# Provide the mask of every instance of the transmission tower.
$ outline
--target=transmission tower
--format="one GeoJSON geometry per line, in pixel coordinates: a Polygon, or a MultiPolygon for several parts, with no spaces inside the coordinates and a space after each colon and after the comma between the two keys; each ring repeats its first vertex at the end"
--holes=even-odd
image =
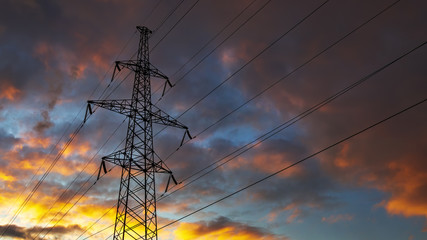
{"type": "Polygon", "coordinates": [[[163,93],[167,85],[172,86],[167,77],[151,64],[149,60],[149,37],[152,31],[145,27],[137,26],[140,35],[139,46],[136,60],[116,61],[112,79],[114,79],[116,71],[121,71],[124,67],[134,72],[134,82],[131,99],[105,100],[89,100],[86,114],[92,114],[93,106],[104,108],[125,115],[129,119],[125,147],[102,158],[101,164],[98,175],[98,179],[102,171],[107,174],[106,162],[117,165],[121,167],[121,177],[113,239],[132,239],[157,240],[157,224],[156,201],[155,173],[169,173],[168,186],[171,179],[176,183],[171,171],[161,159],[156,160],[153,145],[153,123],[185,129],[181,145],[186,135],[191,138],[187,127],[152,104],[150,78],[153,77],[165,80],[163,93]]]}

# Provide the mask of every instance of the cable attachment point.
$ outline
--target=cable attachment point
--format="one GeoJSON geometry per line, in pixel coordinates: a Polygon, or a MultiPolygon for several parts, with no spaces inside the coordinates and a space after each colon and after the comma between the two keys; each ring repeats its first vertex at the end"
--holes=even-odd
{"type": "Polygon", "coordinates": [[[185,136],[188,136],[190,141],[192,138],[193,140],[193,138],[190,133],[187,127],[185,127],[185,132],[182,138],[182,140],[180,146],[181,147],[183,146],[185,138],[185,136]]]}
{"type": "Polygon", "coordinates": [[[86,123],[87,120],[90,116],[91,115],[93,114],[93,110],[92,110],[90,101],[88,101],[88,103],[85,114],[84,121],[82,122],[86,123]]]}
{"type": "Polygon", "coordinates": [[[112,76],[110,82],[111,83],[114,79],[116,74],[116,70],[118,70],[119,73],[121,70],[119,63],[120,65],[120,61],[115,61],[115,65],[112,76]]]}
{"type": "Polygon", "coordinates": [[[101,175],[101,170],[103,170],[104,174],[104,176],[107,172],[106,165],[104,159],[104,157],[101,162],[101,164],[98,172],[97,181],[100,179],[101,175]]]}
{"type": "Polygon", "coordinates": [[[161,96],[162,98],[165,94],[167,85],[169,85],[169,86],[171,89],[174,85],[173,86],[169,80],[169,78],[164,79],[166,80],[164,86],[163,91],[161,96]]]}
{"type": "Polygon", "coordinates": [[[169,174],[169,176],[165,190],[165,191],[160,197],[164,196],[168,190],[169,189],[170,179],[171,181],[171,178],[175,185],[178,185],[178,183],[175,178],[173,174],[172,173],[171,171],[169,174]]]}

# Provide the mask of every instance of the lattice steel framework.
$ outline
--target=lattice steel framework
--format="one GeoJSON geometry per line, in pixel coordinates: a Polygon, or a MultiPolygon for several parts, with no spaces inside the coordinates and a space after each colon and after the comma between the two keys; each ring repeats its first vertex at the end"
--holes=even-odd
{"type": "Polygon", "coordinates": [[[151,64],[149,60],[149,46],[148,41],[152,32],[147,28],[138,26],[137,29],[140,34],[139,46],[136,60],[117,61],[113,74],[114,79],[116,71],[126,68],[134,72],[135,76],[131,99],[109,100],[88,100],[87,113],[92,113],[92,106],[98,106],[127,116],[129,120],[128,125],[125,147],[107,156],[103,157],[98,177],[102,170],[106,173],[106,162],[121,166],[121,178],[114,231],[114,239],[142,239],[146,240],[157,239],[157,224],[156,201],[155,173],[165,173],[170,174],[170,178],[176,183],[171,171],[161,160],[155,160],[155,153],[153,147],[153,123],[176,127],[185,129],[185,135],[191,138],[187,127],[152,104],[151,99],[151,93],[150,76],[166,80],[164,90],[167,85],[172,86],[167,77],[151,64]]]}

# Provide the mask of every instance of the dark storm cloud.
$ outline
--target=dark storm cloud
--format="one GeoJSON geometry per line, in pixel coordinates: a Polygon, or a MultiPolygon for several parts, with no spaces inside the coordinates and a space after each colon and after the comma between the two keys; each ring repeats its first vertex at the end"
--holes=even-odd
{"type": "MultiPolygon", "coordinates": [[[[367,27],[363,28],[289,78],[286,83],[273,89],[262,99],[272,102],[281,113],[284,120],[293,115],[304,110],[397,57],[426,39],[422,25],[426,21],[415,2],[401,3],[384,14],[367,27]],[[415,17],[400,14],[401,11],[412,12],[415,17]],[[399,22],[392,29],[391,22],[399,22]]],[[[348,186],[370,185],[366,181],[372,181],[379,184],[376,188],[389,191],[396,195],[387,206],[390,214],[417,215],[425,215],[421,212],[406,211],[398,206],[399,202],[405,206],[411,202],[409,196],[417,195],[416,199],[424,199],[423,185],[415,184],[417,190],[408,192],[409,187],[413,182],[404,182],[401,187],[393,187],[385,183],[390,177],[397,181],[408,172],[412,172],[422,180],[424,175],[410,167],[400,171],[396,170],[408,156],[412,165],[418,166],[424,154],[418,149],[424,149],[425,143],[421,141],[424,125],[416,122],[411,129],[418,133],[407,144],[414,147],[398,147],[400,133],[393,134],[394,143],[387,140],[383,148],[360,148],[352,150],[353,156],[362,155],[353,159],[349,166],[358,167],[362,173],[340,172],[340,168],[331,176],[321,172],[317,173],[323,166],[318,166],[305,178],[298,175],[291,178],[283,188],[279,181],[260,191],[260,196],[266,196],[264,200],[270,199],[277,200],[282,199],[302,205],[316,205],[329,208],[337,204],[336,200],[328,198],[328,192],[336,190],[340,184],[334,182],[336,177],[352,178],[342,183],[348,186]],[[374,150],[386,153],[391,145],[395,154],[386,154],[377,159],[379,153],[373,154],[374,150]],[[392,164],[388,171],[383,167],[392,164]]],[[[393,66],[393,73],[382,73],[352,92],[316,113],[299,125],[304,131],[296,140],[307,146],[307,150],[316,149],[349,134],[355,129],[396,110],[413,101],[422,98],[426,87],[423,78],[426,74],[420,64],[424,62],[425,50],[421,50],[393,66]]],[[[376,2],[375,7],[353,2],[331,4],[340,6],[327,8],[328,15],[324,13],[313,18],[290,38],[279,45],[263,59],[255,61],[253,65],[235,85],[249,96],[256,94],[275,79],[279,78],[325,48],[386,6],[386,2],[376,2]],[[285,67],[277,67],[278,63],[287,62],[285,67]],[[336,24],[336,19],[343,19],[342,23],[336,24]],[[337,13],[334,9],[338,9],[346,9],[337,13]],[[292,44],[295,40],[299,45],[292,44]]],[[[236,61],[249,60],[259,45],[248,36],[249,42],[242,41],[234,48],[236,61]]],[[[330,158],[329,163],[321,162],[328,165],[338,164],[339,159],[330,158]]],[[[388,138],[381,133],[371,144],[388,138]]],[[[225,104],[214,111],[227,110],[230,105],[225,104]]],[[[262,115],[266,109],[259,108],[258,115],[262,115]]],[[[413,118],[425,116],[418,111],[413,118]]],[[[352,156],[346,151],[343,156],[352,156]]],[[[208,107],[209,113],[214,110],[208,107]]],[[[223,101],[219,96],[216,100],[223,101]]]]}
{"type": "Polygon", "coordinates": [[[6,132],[5,130],[0,128],[0,149],[8,150],[11,148],[20,141],[20,139],[15,137],[11,134],[6,132]]]}
{"type": "Polygon", "coordinates": [[[41,114],[43,118],[43,120],[37,123],[33,128],[36,132],[40,134],[44,132],[46,130],[53,126],[53,124],[50,119],[48,111],[43,111],[41,114]]]}
{"type": "Polygon", "coordinates": [[[75,231],[80,231],[84,230],[78,225],[61,226],[57,226],[48,228],[36,227],[28,228],[22,227],[15,225],[2,225],[4,226],[0,226],[0,230],[1,232],[5,231],[3,236],[21,239],[34,239],[35,236],[43,230],[46,231],[50,231],[50,234],[54,234],[56,237],[60,237],[62,235],[74,232],[75,231]]]}
{"type": "MultiPolygon", "coordinates": [[[[0,110],[21,104],[40,117],[28,117],[25,124],[44,137],[60,137],[71,118],[58,122],[58,117],[79,109],[105,72],[137,25],[141,24],[152,3],[137,1],[126,2],[116,1],[4,1],[0,10],[0,69],[0,110]]],[[[258,98],[184,146],[166,162],[179,181],[219,159],[260,134],[285,121],[376,69],[425,39],[425,4],[415,1],[403,1],[385,13],[258,98]]],[[[306,164],[257,186],[233,199],[233,203],[243,200],[261,207],[251,209],[271,212],[292,211],[299,217],[309,216],[308,208],[330,209],[343,205],[342,201],[330,196],[330,192],[339,192],[344,187],[367,187],[390,193],[392,197],[381,203],[391,214],[407,216],[427,216],[425,212],[417,211],[417,207],[425,208],[425,140],[425,113],[419,111],[410,116],[412,121],[402,120],[363,140],[338,147],[306,164]]],[[[211,173],[158,205],[169,212],[185,213],[264,176],[358,129],[386,114],[391,113],[423,96],[426,88],[425,49],[418,53],[351,92],[263,144],[211,173]]],[[[289,34],[179,119],[196,134],[237,107],[378,12],[391,2],[330,1],[317,13],[289,34]]],[[[178,116],[316,7],[322,1],[272,1],[265,9],[173,88],[158,105],[172,116],[178,116]]],[[[215,41],[177,75],[172,75],[200,47],[246,5],[247,1],[201,1],[151,54],[151,61],[174,82],[223,39],[224,35],[215,41]]],[[[73,149],[77,155],[68,159],[40,191],[47,195],[60,194],[63,176],[77,169],[76,164],[84,163],[90,157],[76,152],[79,145],[88,146],[94,153],[121,120],[119,116],[105,110],[98,110],[81,132],[73,149]]],[[[30,173],[17,168],[30,159],[31,166],[40,164],[45,155],[40,144],[9,152],[22,139],[6,131],[0,130],[2,165],[16,163],[18,167],[10,171],[16,178],[30,173]]],[[[116,198],[119,173],[111,172],[88,193],[92,200],[102,206],[113,204],[116,198]]],[[[219,218],[211,222],[203,222],[194,232],[205,235],[230,225],[239,232],[252,232],[254,236],[272,239],[263,229],[254,229],[226,218],[219,218]]],[[[179,146],[183,132],[169,129],[156,137],[156,151],[163,159],[179,146]]],[[[193,2],[185,1],[181,8],[149,39],[152,47],[193,2]]],[[[173,4],[162,3],[146,26],[154,30],[163,17],[173,8],[173,4]]],[[[128,97],[132,82],[131,76],[111,98],[128,97]]],[[[99,155],[105,155],[111,152],[125,135],[126,122],[119,135],[99,155]]],[[[231,32],[264,2],[258,1],[227,32],[231,32]]],[[[120,59],[127,59],[136,49],[136,35],[120,59]]],[[[67,201],[83,183],[78,180],[60,201],[67,201]]],[[[26,230],[15,225],[13,235],[25,239],[26,230]]],[[[158,182],[162,193],[167,177],[158,182]]],[[[234,215],[247,212],[236,207],[234,215]]],[[[99,156],[92,167],[99,167],[99,156]]]]}
{"type": "MultiPolygon", "coordinates": [[[[282,87],[273,89],[269,95],[270,100],[282,111],[300,112],[341,88],[359,79],[426,40],[425,31],[422,30],[426,19],[415,1],[400,3],[356,34],[332,49],[326,54],[289,79],[282,87]],[[400,11],[411,12],[411,15],[402,15],[400,11]]],[[[390,214],[400,214],[406,216],[425,216],[425,212],[414,210],[423,208],[417,199],[425,199],[424,174],[425,167],[423,163],[425,143],[422,136],[425,131],[425,125],[421,123],[425,117],[425,107],[421,106],[412,113],[406,113],[409,117],[394,124],[385,126],[367,138],[361,136],[364,142],[355,141],[331,151],[333,156],[322,157],[322,163],[335,170],[330,181],[335,178],[344,179],[347,186],[363,186],[372,187],[392,193],[392,197],[382,203],[390,214]],[[419,180],[415,182],[401,180],[410,173],[419,180]],[[400,184],[389,184],[400,181],[400,184]]],[[[424,80],[427,73],[421,65],[425,60],[425,48],[422,48],[371,79],[366,83],[312,115],[301,123],[307,135],[300,137],[300,141],[313,149],[329,144],[365,126],[425,97],[426,82],[424,80]]],[[[254,82],[247,85],[246,91],[256,93],[261,82],[254,82]]],[[[313,55],[322,49],[324,39],[318,42],[307,55],[313,55]]],[[[375,15],[375,10],[366,8],[365,13],[367,17],[375,15]]],[[[359,23],[351,23],[344,32],[348,32],[359,23]]],[[[324,21],[318,21],[319,26],[314,29],[322,29],[324,21]]],[[[342,35],[337,33],[322,36],[331,36],[342,35]]],[[[382,9],[380,4],[374,9],[382,9]]],[[[330,34],[335,29],[329,28],[330,34]]],[[[330,14],[331,20],[335,16],[330,14]]],[[[320,38],[311,38],[316,41],[320,38]]],[[[353,17],[353,13],[347,16],[353,17]]],[[[302,40],[306,43],[310,40],[302,40]]]]}
{"type": "MultiPolygon", "coordinates": [[[[84,6],[75,2],[71,3],[52,1],[27,1],[23,2],[5,1],[1,10],[0,25],[3,26],[0,52],[1,51],[3,57],[0,63],[0,69],[2,80],[9,82],[19,89],[34,103],[42,100],[50,112],[63,95],[63,88],[69,90],[73,79],[81,77],[82,73],[92,73],[92,69],[84,70],[87,65],[102,67],[108,66],[113,56],[118,54],[121,43],[118,39],[121,35],[129,36],[133,29],[124,29],[121,24],[129,18],[139,18],[138,12],[128,12],[131,10],[116,2],[85,2],[84,6]],[[40,99],[34,99],[34,95],[28,95],[28,91],[37,91],[45,95],[40,99]],[[120,18],[115,19],[105,16],[115,16],[121,14],[120,18]],[[97,16],[92,14],[96,8],[97,16]]],[[[85,91],[66,91],[65,96],[75,97],[86,96],[85,91]]],[[[77,87],[87,86],[96,83],[98,79],[94,79],[77,87]]],[[[103,74],[106,69],[99,71],[103,74]]]]}

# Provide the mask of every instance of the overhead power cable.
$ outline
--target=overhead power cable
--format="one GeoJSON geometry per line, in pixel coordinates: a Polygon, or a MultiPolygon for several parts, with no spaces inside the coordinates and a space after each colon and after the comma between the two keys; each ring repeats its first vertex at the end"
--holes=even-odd
{"type": "MultiPolygon", "coordinates": [[[[255,143],[259,140],[276,130],[285,125],[287,127],[309,114],[314,111],[318,109],[326,104],[334,98],[338,97],[337,93],[336,95],[324,100],[324,101],[319,103],[297,116],[283,124],[266,133],[249,143],[236,150],[224,157],[214,163],[195,173],[181,181],[181,183],[198,174],[209,168],[219,162],[226,159],[226,158],[231,156],[236,153],[248,146],[255,143]]],[[[361,27],[365,25],[372,20],[387,10],[399,1],[397,1],[392,4],[388,6],[379,13],[367,21],[360,25],[349,33],[335,42],[327,48],[307,61],[302,65],[296,69],[296,70],[307,64],[307,63],[311,61],[319,55],[338,43],[349,35],[353,33],[361,27]]],[[[159,201],[180,189],[182,188],[176,190],[165,196],[159,197],[159,201]]],[[[271,84],[269,88],[273,87],[271,84]]],[[[206,129],[201,132],[207,131],[206,129]]],[[[350,85],[349,88],[353,88],[350,85]]],[[[341,90],[345,92],[345,89],[341,90]]],[[[236,109],[231,112],[233,112],[238,109],[236,109]]],[[[190,184],[186,184],[184,187],[190,184]]],[[[246,149],[245,152],[248,150],[250,149],[246,149]]],[[[295,71],[294,69],[291,73],[295,71]]],[[[277,82],[273,84],[275,85],[277,83],[277,82]]],[[[268,88],[264,90],[265,92],[268,88]]],[[[97,222],[100,220],[98,218],[97,222]]],[[[288,76],[284,76],[284,78],[288,76]]],[[[284,128],[280,129],[283,130],[284,128]]],[[[200,134],[200,133],[195,136],[200,134]]],[[[233,157],[234,158],[237,156],[233,157]]]]}
{"type": "Polygon", "coordinates": [[[254,186],[293,167],[310,159],[321,153],[326,151],[342,143],[383,123],[405,112],[422,104],[427,101],[427,97],[421,100],[379,121],[365,128],[326,147],[325,147],[318,151],[313,153],[308,156],[285,167],[250,184],[215,201],[186,215],[175,220],[170,222],[162,227],[158,228],[158,231],[176,223],[186,218],[207,208],[220,202],[254,186]]]}
{"type": "MultiPolygon", "coordinates": [[[[222,166],[246,152],[254,147],[255,147],[271,137],[287,128],[302,119],[346,93],[355,87],[363,83],[374,76],[408,55],[413,52],[424,46],[427,42],[424,42],[416,47],[376,70],[350,85],[331,96],[317,104],[306,110],[302,113],[283,123],[264,134],[252,141],[248,143],[222,158],[216,161],[204,168],[191,175],[180,182],[181,183],[193,177],[214,166],[215,167],[206,172],[182,186],[166,195],[158,199],[159,201],[164,198],[187,186],[212,172],[222,166]],[[221,162],[226,159],[227,161],[221,162]],[[233,154],[237,154],[233,156],[233,154]],[[217,165],[217,163],[221,163],[217,165]],[[226,158],[231,157],[228,159],[226,158]]],[[[176,186],[175,184],[171,189],[176,186]]]]}
{"type": "MultiPolygon", "coordinates": [[[[259,92],[255,95],[216,121],[198,133],[194,135],[193,140],[217,124],[221,122],[229,116],[236,112],[246,105],[254,100],[293,74],[313,61],[326,52],[341,42],[354,33],[388,10],[396,4],[402,0],[397,0],[376,14],[372,17],[365,21],[349,32],[342,37],[335,41],[327,47],[310,58],[296,68],[291,71],[259,92]]],[[[190,139],[184,142],[181,146],[169,154],[163,161],[166,161],[181,148],[181,147],[193,139],[191,139],[190,139]]]]}
{"type": "MultiPolygon", "coordinates": [[[[11,225],[17,218],[32,197],[45,179],[50,173],[52,169],[56,164],[58,160],[62,157],[62,155],[74,139],[79,132],[83,128],[85,121],[91,116],[88,116],[76,129],[71,135],[70,137],[48,168],[46,172],[42,176],[27,196],[26,198],[20,205],[12,217],[9,221],[6,228],[3,231],[0,236],[0,240],[4,236],[5,232],[9,229],[11,225]]],[[[35,177],[39,171],[45,164],[47,160],[59,144],[62,137],[53,147],[48,156],[33,176],[30,181],[34,180],[35,177]]],[[[110,70],[111,69],[107,70],[102,79],[97,85],[90,95],[89,98],[97,91],[101,84],[103,79],[105,79],[110,70]]],[[[82,107],[68,126],[62,135],[64,136],[73,122],[75,121],[82,111],[83,111],[84,107],[82,107]]],[[[131,40],[129,39],[116,58],[117,59],[127,46],[131,40]]],[[[101,95],[102,96],[109,87],[111,83],[111,80],[101,95]]],[[[19,195],[22,195],[25,190],[19,195]]],[[[134,34],[130,37],[133,38],[134,34]]],[[[29,183],[26,188],[31,184],[29,183]]]]}
{"type": "MultiPolygon", "coordinates": [[[[288,34],[315,13],[329,1],[330,0],[327,0],[324,2],[299,21],[288,30],[282,34],[277,38],[273,41],[266,47],[257,54],[232,74],[215,87],[206,94],[201,98],[194,103],[182,113],[178,116],[175,118],[178,119],[181,117],[197,105],[215,91],[228,81],[257,58],[288,34]]],[[[165,127],[155,134],[155,136],[167,128],[168,127],[165,127]]]]}
{"type": "MultiPolygon", "coordinates": [[[[24,188],[21,192],[17,198],[19,202],[21,197],[35,179],[38,174],[42,168],[46,165],[47,161],[51,156],[62,140],[67,133],[70,128],[77,118],[81,113],[84,110],[85,106],[83,106],[75,116],[71,122],[71,123],[67,124],[67,126],[58,141],[54,144],[41,165],[39,167],[28,182],[26,183],[24,188]]],[[[104,76],[101,81],[99,81],[97,85],[93,91],[91,92],[90,97],[95,93],[100,86],[102,82],[103,79],[105,79],[108,73],[111,69],[111,68],[105,72],[104,76]]],[[[12,205],[8,210],[6,214],[6,215],[11,211],[12,207],[12,205]]],[[[4,231],[0,236],[0,238],[4,235],[4,231]]],[[[111,67],[113,66],[112,64],[111,67]]]]}
{"type": "MultiPolygon", "coordinates": [[[[272,0],[267,0],[265,3],[252,14],[232,32],[224,39],[212,49],[209,53],[202,58],[190,69],[173,84],[174,86],[180,82],[181,81],[198,66],[207,58],[214,52],[223,44],[237,32],[244,26],[254,17],[264,9],[272,0]]],[[[170,91],[170,87],[164,94],[165,95],[170,91]]],[[[157,102],[161,100],[160,98],[157,102]]]]}
{"type": "MultiPolygon", "coordinates": [[[[168,14],[161,22],[154,30],[154,32],[157,32],[163,25],[173,14],[181,5],[184,1],[185,0],[181,0],[175,7],[176,8],[171,9],[168,14]]],[[[160,0],[159,3],[161,2],[160,0]]]]}
{"type": "MultiPolygon", "coordinates": [[[[39,219],[37,224],[36,225],[42,221],[51,210],[56,203],[67,194],[69,190],[77,180],[79,180],[81,176],[89,165],[110,140],[117,132],[121,126],[122,126],[126,119],[124,119],[118,126],[110,135],[103,144],[93,156],[85,165],[78,174],[62,193],[50,206],[50,207],[39,219]]],[[[47,229],[48,225],[56,218],[71,201],[82,189],[89,181],[92,177],[96,175],[97,171],[97,170],[82,184],[81,184],[80,188],[76,191],[74,193],[63,206],[51,219],[41,230],[33,239],[37,239],[39,235],[43,232],[44,229],[47,229]]]]}
{"type": "MultiPolygon", "coordinates": [[[[272,177],[277,175],[285,171],[314,157],[319,154],[324,152],[336,146],[357,136],[393,118],[402,114],[407,111],[416,107],[426,102],[427,98],[421,100],[393,114],[377,122],[342,139],[307,156],[287,166],[282,168],[277,171],[262,178],[221,198],[215,201],[177,219],[157,229],[159,231],[180,221],[203,210],[229,198],[258,184],[271,178],[272,177]]],[[[108,227],[96,233],[96,234],[101,232],[110,227],[108,227]]],[[[138,224],[132,227],[133,228],[139,227],[138,224]]]]}
{"type": "Polygon", "coordinates": [[[112,210],[117,206],[117,203],[115,204],[106,212],[99,218],[87,228],[78,236],[76,240],[77,240],[81,237],[95,225],[103,218],[112,210]]]}
{"type": "MultiPolygon", "coordinates": [[[[173,78],[175,76],[202,51],[204,49],[213,41],[220,35],[233,23],[247,10],[249,9],[249,7],[253,5],[257,0],[253,0],[238,14],[230,21],[218,32],[212,37],[195,53],[178,69],[173,73],[171,78],[173,78]]],[[[153,92],[154,94],[156,93],[163,87],[161,86],[160,86],[153,92]]],[[[161,98],[160,97],[156,103],[156,104],[160,101],[162,97],[161,98]]]]}
{"type": "MultiPolygon", "coordinates": [[[[211,164],[188,177],[179,183],[179,184],[205,170],[215,165],[230,156],[236,153],[236,155],[212,169],[178,189],[165,196],[159,198],[158,202],[188,185],[227,163],[232,160],[277,134],[303,118],[336,99],[347,92],[371,78],[405,57],[427,44],[427,40],[421,44],[398,57],[357,81],[317,104],[291,119],[281,124],[264,134],[247,144],[211,164]]],[[[277,172],[258,181],[257,182],[237,191],[206,206],[166,225],[158,229],[160,230],[202,210],[238,193],[239,192],[271,177],[283,171],[320,153],[369,129],[385,121],[427,101],[427,98],[416,103],[381,121],[376,123],[365,129],[342,140],[301,160],[277,172]]],[[[113,224],[91,235],[84,239],[87,239],[113,226],[113,224]]]]}
{"type": "Polygon", "coordinates": [[[163,0],[158,0],[152,9],[146,17],[144,18],[143,23],[142,25],[144,26],[145,24],[155,11],[159,6],[162,1],[163,0]]]}
{"type": "Polygon", "coordinates": [[[182,20],[196,5],[200,0],[196,0],[193,4],[184,14],[168,31],[154,46],[150,51],[150,52],[154,51],[154,50],[168,35],[182,20]]]}
{"type": "MultiPolygon", "coordinates": [[[[96,173],[97,171],[94,172],[86,181],[85,183],[80,186],[79,190],[74,193],[74,194],[63,207],[60,211],[56,213],[56,214],[50,221],[47,225],[58,215],[58,213],[62,211],[64,207],[68,205],[68,204],[81,190],[96,173]]],[[[89,164],[99,152],[107,143],[110,139],[117,131],[124,122],[127,119],[124,119],[121,123],[115,130],[108,138],[107,140],[101,147],[98,151],[86,165],[79,175],[80,175],[89,164]]],[[[131,73],[130,71],[123,79],[106,97],[105,99],[107,99],[130,75],[131,73]]],[[[80,199],[73,204],[67,212],[72,208],[78,203],[80,199]]],[[[95,181],[95,182],[89,189],[93,187],[97,181],[95,181]]],[[[93,112],[95,112],[98,107],[97,107],[95,108],[94,108],[93,112]]],[[[65,214],[60,218],[62,219],[66,214],[65,214]]],[[[77,177],[76,177],[73,182],[76,181],[77,177]]],[[[71,186],[72,182],[68,187],[67,189],[71,186]]],[[[36,237],[37,239],[38,235],[42,232],[39,232],[39,233],[36,237]]],[[[119,145],[123,143],[124,139],[119,145]]],[[[54,224],[56,225],[59,221],[54,224]]],[[[119,147],[117,146],[115,150],[119,147]]],[[[108,170],[111,171],[112,169],[108,170]]]]}
{"type": "MultiPolygon", "coordinates": [[[[51,232],[54,228],[69,212],[87,193],[90,189],[91,190],[102,177],[106,175],[105,174],[101,176],[100,177],[100,178],[93,183],[90,187],[86,189],[84,193],[80,195],[80,196],[72,206],[63,214],[59,220],[57,220],[53,226],[46,228],[49,230],[40,238],[43,239],[51,232]]],[[[114,165],[112,168],[107,171],[107,173],[112,171],[115,167],[114,165]]],[[[35,240],[34,238],[33,240],[35,240]]]]}
{"type": "Polygon", "coordinates": [[[265,52],[282,39],[293,30],[296,28],[315,13],[326,4],[329,0],[325,1],[319,6],[312,11],[302,19],[299,21],[287,31],[285,32],[276,39],[273,41],[266,47],[248,61],[232,74],[224,80],[214,88],[201,98],[198,100],[186,110],[182,113],[180,114],[178,118],[185,114],[195,106],[198,104],[215,91],[232,78],[243,69],[251,63],[257,58],[265,52]]]}
{"type": "Polygon", "coordinates": [[[84,126],[84,122],[82,122],[76,129],[66,143],[45,172],[41,178],[30,192],[9,221],[6,228],[3,231],[0,237],[3,237],[4,233],[9,229],[11,225],[16,219],[29,201],[35,193],[56,164],[59,159],[60,159],[62,155],[74,139],[79,132],[83,127],[84,126]]]}
{"type": "MultiPolygon", "coordinates": [[[[40,171],[43,166],[45,166],[45,165],[47,161],[52,155],[54,151],[62,140],[68,131],[74,121],[74,119],[70,124],[69,123],[63,133],[59,139],[52,147],[47,156],[37,170],[33,175],[29,181],[28,181],[24,184],[24,188],[20,193],[16,199],[18,203],[20,201],[22,196],[24,193],[35,179],[37,175],[40,171]]],[[[9,214],[13,207],[13,205],[11,205],[8,209],[5,215],[9,215],[9,214]]]]}
{"type": "MultiPolygon", "coordinates": [[[[421,100],[393,114],[349,136],[344,138],[305,157],[283,168],[252,183],[217,200],[207,205],[181,217],[159,228],[158,227],[158,231],[174,224],[184,219],[218,203],[235,195],[256,185],[271,178],[272,177],[277,175],[283,172],[316,156],[317,155],[326,151],[367,131],[395,117],[402,114],[407,111],[420,105],[427,101],[427,97],[421,100]]],[[[101,232],[109,228],[110,226],[97,232],[96,234],[101,232]]],[[[139,226],[137,225],[132,227],[135,228],[139,226]]]]}

